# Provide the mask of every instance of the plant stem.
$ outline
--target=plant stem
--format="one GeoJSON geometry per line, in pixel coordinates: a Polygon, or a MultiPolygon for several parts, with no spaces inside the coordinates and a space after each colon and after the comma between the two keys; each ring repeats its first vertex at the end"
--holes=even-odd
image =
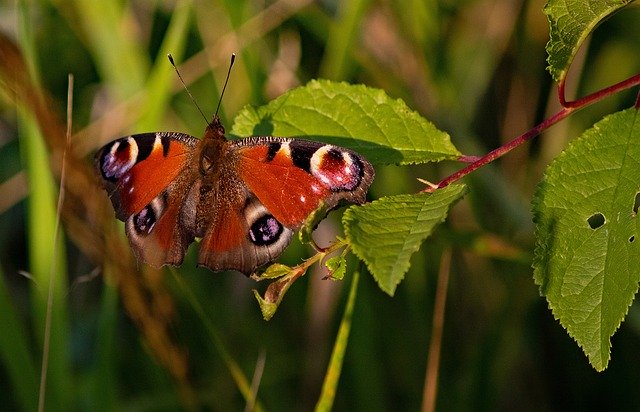
{"type": "MultiPolygon", "coordinates": [[[[597,102],[611,95],[635,86],[640,85],[640,73],[625,80],[577,100],[568,102],[564,99],[564,82],[558,86],[558,93],[563,109],[543,121],[531,129],[502,146],[492,151],[460,170],[448,176],[435,185],[427,187],[420,192],[431,193],[456,181],[479,168],[484,166],[509,152],[524,143],[533,138],[556,123],[565,118],[574,112],[597,102]]],[[[640,96],[636,103],[636,108],[639,108],[640,96]]],[[[472,158],[467,155],[465,159],[472,158]]]]}
{"type": "Polygon", "coordinates": [[[564,82],[561,82],[558,86],[558,94],[561,105],[565,107],[582,108],[587,106],[608,96],[634,86],[640,84],[640,73],[625,80],[577,100],[573,101],[566,101],[565,96],[565,91],[564,82]]]}

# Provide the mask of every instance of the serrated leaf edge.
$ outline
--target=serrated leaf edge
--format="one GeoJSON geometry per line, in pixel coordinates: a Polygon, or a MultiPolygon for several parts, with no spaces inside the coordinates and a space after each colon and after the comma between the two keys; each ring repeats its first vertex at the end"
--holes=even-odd
{"type": "MultiPolygon", "coordinates": [[[[440,220],[435,223],[432,228],[416,245],[408,249],[410,255],[407,266],[397,278],[395,284],[385,284],[381,283],[379,277],[374,275],[375,271],[372,269],[371,265],[351,242],[349,242],[351,251],[367,266],[367,270],[371,273],[382,291],[393,297],[397,287],[404,278],[411,266],[410,263],[411,256],[418,251],[426,239],[432,234],[434,229],[440,224],[445,221],[448,216],[450,209],[464,196],[468,189],[463,187],[460,193],[453,193],[449,196],[454,197],[458,197],[448,204],[446,211],[440,220]]],[[[352,219],[350,210],[361,207],[365,207],[367,205],[354,205],[345,210],[342,221],[346,239],[348,242],[351,236],[348,220],[352,219]]],[[[406,196],[406,194],[402,195],[390,196],[378,199],[372,203],[385,200],[393,199],[400,196],[406,196]]],[[[417,215],[419,215],[424,212],[425,201],[417,215]]],[[[452,186],[465,186],[463,185],[450,185],[452,186]]],[[[396,269],[394,265],[392,272],[396,269]]],[[[412,233],[410,232],[407,237],[412,233]]]]}

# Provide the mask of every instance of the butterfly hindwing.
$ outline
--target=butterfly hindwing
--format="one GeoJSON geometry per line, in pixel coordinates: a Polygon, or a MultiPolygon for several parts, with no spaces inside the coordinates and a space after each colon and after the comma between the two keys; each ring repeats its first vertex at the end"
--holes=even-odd
{"type": "Polygon", "coordinates": [[[159,267],[165,264],[181,265],[187,248],[195,239],[195,218],[196,214],[194,194],[198,190],[191,190],[184,196],[181,192],[182,188],[174,183],[139,212],[129,217],[126,222],[125,227],[126,232],[137,258],[154,267],[159,267]]]}
{"type": "Polygon", "coordinates": [[[256,268],[276,259],[290,242],[292,235],[292,231],[286,227],[274,217],[258,199],[250,193],[246,187],[234,188],[235,195],[222,190],[218,194],[225,196],[225,200],[213,202],[217,208],[213,214],[213,219],[208,226],[200,244],[199,259],[199,264],[207,267],[215,271],[230,269],[237,270],[249,276],[256,268]]]}

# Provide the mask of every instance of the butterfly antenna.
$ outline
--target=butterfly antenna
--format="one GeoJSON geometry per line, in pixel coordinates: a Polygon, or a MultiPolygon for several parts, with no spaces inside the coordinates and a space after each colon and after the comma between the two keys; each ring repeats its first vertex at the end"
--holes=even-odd
{"type": "Polygon", "coordinates": [[[193,96],[185,83],[177,67],[171,54],[168,54],[168,58],[171,64],[176,72],[178,77],[189,96],[192,101],[198,110],[205,120],[206,123],[209,124],[207,117],[206,117],[193,96]]]}
{"type": "Polygon", "coordinates": [[[230,76],[231,70],[235,61],[235,57],[236,57],[235,53],[232,53],[230,60],[230,62],[227,74],[220,97],[215,113],[217,117],[218,113],[224,93],[230,76]]]}

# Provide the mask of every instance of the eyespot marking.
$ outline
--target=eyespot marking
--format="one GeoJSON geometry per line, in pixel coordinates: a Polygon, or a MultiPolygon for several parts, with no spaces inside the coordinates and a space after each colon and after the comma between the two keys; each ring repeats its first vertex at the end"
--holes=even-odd
{"type": "Polygon", "coordinates": [[[99,160],[100,172],[105,180],[116,181],[124,175],[138,163],[146,159],[156,150],[162,149],[163,156],[167,157],[171,140],[167,137],[162,137],[157,133],[146,133],[119,139],[106,146],[103,150],[99,160]]]}
{"type": "Polygon", "coordinates": [[[364,169],[361,160],[356,156],[350,152],[342,150],[330,145],[325,145],[315,151],[310,160],[310,172],[334,192],[343,191],[353,191],[360,185],[364,173],[364,169]]]}
{"type": "Polygon", "coordinates": [[[154,199],[138,213],[134,215],[130,218],[130,221],[136,234],[140,236],[146,236],[150,234],[165,208],[166,203],[164,195],[159,196],[154,199]]]}
{"type": "Polygon", "coordinates": [[[281,223],[276,220],[272,215],[268,214],[260,217],[252,224],[249,230],[249,237],[252,243],[259,246],[266,246],[277,242],[284,229],[281,223]]]}
{"type": "Polygon", "coordinates": [[[100,170],[103,177],[107,180],[114,181],[118,179],[132,168],[136,164],[139,153],[138,145],[133,137],[128,137],[114,141],[110,146],[105,147],[100,159],[100,170]]]}

